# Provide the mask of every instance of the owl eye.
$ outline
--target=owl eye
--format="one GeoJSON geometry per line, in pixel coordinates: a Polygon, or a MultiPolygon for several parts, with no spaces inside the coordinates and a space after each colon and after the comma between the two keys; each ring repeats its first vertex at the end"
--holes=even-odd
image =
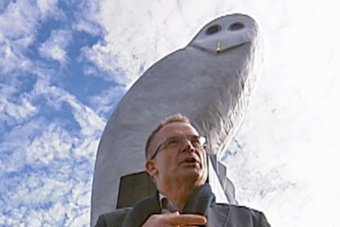
{"type": "Polygon", "coordinates": [[[217,24],[211,26],[206,30],[206,34],[209,35],[211,35],[216,33],[220,31],[221,30],[221,26],[217,24]]]}
{"type": "Polygon", "coordinates": [[[243,23],[239,22],[236,22],[232,24],[228,27],[228,30],[234,31],[242,29],[245,27],[243,23]]]}

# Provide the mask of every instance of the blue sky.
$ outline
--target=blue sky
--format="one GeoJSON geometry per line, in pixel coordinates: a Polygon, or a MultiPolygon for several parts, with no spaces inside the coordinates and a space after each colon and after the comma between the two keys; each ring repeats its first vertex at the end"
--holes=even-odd
{"type": "Polygon", "coordinates": [[[221,15],[236,12],[247,13],[256,19],[262,32],[265,52],[264,56],[263,75],[243,124],[230,148],[232,155],[226,158],[229,169],[229,177],[235,182],[237,197],[241,204],[252,206],[264,211],[274,226],[334,226],[339,223],[339,217],[331,205],[340,203],[340,181],[333,174],[339,171],[339,142],[337,134],[339,126],[340,66],[340,30],[336,8],[331,0],[290,1],[278,2],[263,0],[229,0],[141,1],[105,0],[99,1],[81,0],[1,0],[0,6],[0,226],[89,226],[92,180],[97,146],[107,121],[122,97],[137,78],[152,64],[169,53],[185,46],[205,23],[221,15]],[[324,215],[314,207],[329,207],[330,211],[324,215]]]}
{"type": "Polygon", "coordinates": [[[95,45],[104,42],[105,30],[93,16],[98,12],[99,4],[86,1],[0,1],[0,88],[1,92],[0,105],[1,110],[0,119],[0,156],[1,168],[0,175],[1,181],[0,192],[0,226],[18,226],[22,224],[26,226],[79,226],[88,223],[90,200],[90,192],[97,144],[107,119],[124,92],[124,85],[119,84],[108,75],[119,73],[119,69],[108,70],[100,67],[90,58],[88,52],[95,45]],[[115,94],[110,94],[110,90],[114,90],[115,94]],[[108,98],[99,98],[103,95],[108,98]]]}

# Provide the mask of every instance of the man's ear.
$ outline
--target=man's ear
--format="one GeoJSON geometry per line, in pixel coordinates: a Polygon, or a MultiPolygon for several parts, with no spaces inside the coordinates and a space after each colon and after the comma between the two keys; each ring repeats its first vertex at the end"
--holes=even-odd
{"type": "Polygon", "coordinates": [[[158,170],[155,165],[154,160],[147,160],[145,164],[145,168],[148,173],[151,177],[153,177],[158,174],[158,170]]]}

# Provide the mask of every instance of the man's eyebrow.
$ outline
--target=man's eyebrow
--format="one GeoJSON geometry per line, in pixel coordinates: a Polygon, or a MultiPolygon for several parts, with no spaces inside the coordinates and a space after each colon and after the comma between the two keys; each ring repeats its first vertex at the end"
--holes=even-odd
{"type": "Polygon", "coordinates": [[[187,137],[194,138],[200,138],[200,135],[190,135],[187,137]]]}
{"type": "Polygon", "coordinates": [[[178,138],[187,137],[194,138],[198,138],[201,136],[199,135],[173,135],[175,136],[171,136],[167,138],[178,138]]]}

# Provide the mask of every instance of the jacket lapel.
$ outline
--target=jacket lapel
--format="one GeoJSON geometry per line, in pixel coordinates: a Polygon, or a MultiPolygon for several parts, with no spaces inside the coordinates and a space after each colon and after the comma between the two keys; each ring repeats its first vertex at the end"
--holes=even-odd
{"type": "Polygon", "coordinates": [[[226,227],[229,225],[227,225],[229,220],[230,212],[230,208],[228,205],[224,204],[213,204],[208,210],[207,220],[208,219],[207,227],[226,227]]]}
{"type": "Polygon", "coordinates": [[[133,206],[133,208],[127,216],[124,221],[122,227],[138,227],[142,225],[147,219],[150,215],[159,213],[161,212],[158,198],[158,194],[153,195],[155,196],[149,197],[138,202],[133,206]]]}

